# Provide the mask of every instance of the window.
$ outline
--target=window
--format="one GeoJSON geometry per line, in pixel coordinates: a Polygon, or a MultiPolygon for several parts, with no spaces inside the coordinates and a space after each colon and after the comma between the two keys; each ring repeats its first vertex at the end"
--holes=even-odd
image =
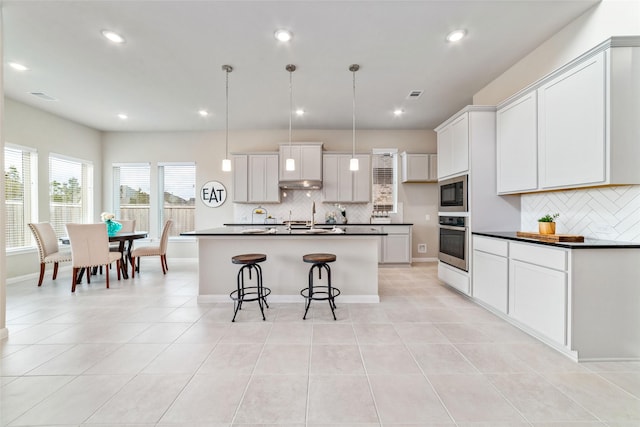
{"type": "Polygon", "coordinates": [[[372,189],[373,211],[393,213],[397,212],[397,149],[373,149],[372,162],[372,189]]]}
{"type": "Polygon", "coordinates": [[[93,215],[93,167],[91,162],[84,161],[52,154],[49,158],[49,183],[50,215],[49,220],[58,236],[66,235],[65,224],[90,222],[93,215]]]}
{"type": "Polygon", "coordinates": [[[195,200],[196,192],[195,188],[196,168],[195,163],[167,163],[159,165],[159,192],[162,196],[161,201],[163,199],[160,226],[162,226],[167,219],[172,219],[174,223],[170,233],[171,236],[179,236],[181,232],[194,230],[195,208],[195,200]]]}
{"type": "Polygon", "coordinates": [[[31,233],[26,225],[37,218],[37,194],[35,190],[35,178],[37,174],[37,154],[33,149],[6,144],[4,151],[5,191],[6,225],[6,249],[25,247],[33,245],[31,233]]]}
{"type": "Polygon", "coordinates": [[[144,164],[132,164],[118,164],[114,165],[113,175],[114,181],[114,213],[118,219],[136,220],[136,230],[150,230],[149,226],[150,204],[150,166],[148,163],[144,164]]]}

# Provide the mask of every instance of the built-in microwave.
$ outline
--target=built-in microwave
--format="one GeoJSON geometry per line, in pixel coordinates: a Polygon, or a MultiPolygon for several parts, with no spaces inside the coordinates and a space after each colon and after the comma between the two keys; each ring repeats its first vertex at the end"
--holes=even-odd
{"type": "Polygon", "coordinates": [[[439,189],[439,212],[468,212],[468,205],[467,201],[468,197],[468,175],[461,176],[445,180],[439,181],[438,185],[439,189]]]}

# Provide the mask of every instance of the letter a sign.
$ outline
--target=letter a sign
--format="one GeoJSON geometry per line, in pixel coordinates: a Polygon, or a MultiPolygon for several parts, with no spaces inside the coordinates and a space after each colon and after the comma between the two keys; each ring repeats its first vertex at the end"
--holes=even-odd
{"type": "Polygon", "coordinates": [[[203,185],[200,192],[200,196],[201,200],[206,206],[213,207],[217,207],[221,206],[225,202],[227,195],[226,189],[223,184],[217,181],[209,181],[203,185]]]}

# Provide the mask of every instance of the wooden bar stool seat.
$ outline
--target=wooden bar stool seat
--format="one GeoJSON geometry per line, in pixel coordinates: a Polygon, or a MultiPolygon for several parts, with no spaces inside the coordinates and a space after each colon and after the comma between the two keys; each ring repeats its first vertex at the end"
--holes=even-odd
{"type": "Polygon", "coordinates": [[[305,319],[312,300],[327,300],[331,309],[334,320],[337,320],[335,314],[335,297],[342,293],[339,289],[332,286],[331,277],[331,270],[329,263],[336,261],[336,255],[327,253],[312,253],[303,255],[303,262],[313,264],[310,268],[308,278],[308,287],[303,289],[300,293],[306,300],[306,305],[303,319],[305,319]],[[314,276],[313,271],[317,268],[318,272],[318,279],[322,280],[322,269],[327,273],[326,285],[314,285],[314,276]]]}
{"type": "Polygon", "coordinates": [[[267,320],[264,314],[264,306],[269,307],[265,298],[272,292],[269,288],[263,286],[262,270],[259,263],[266,261],[268,255],[262,254],[241,254],[232,257],[232,263],[242,265],[237,275],[237,289],[230,293],[230,297],[234,302],[234,314],[232,322],[234,322],[238,311],[242,308],[242,302],[257,301],[259,305],[263,320],[267,320]],[[244,273],[246,269],[249,275],[249,280],[252,280],[252,271],[255,275],[255,286],[245,286],[244,273]]]}

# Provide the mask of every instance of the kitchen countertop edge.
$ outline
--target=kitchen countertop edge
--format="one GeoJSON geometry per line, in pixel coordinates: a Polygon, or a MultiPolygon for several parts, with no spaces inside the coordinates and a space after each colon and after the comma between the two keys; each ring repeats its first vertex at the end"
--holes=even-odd
{"type": "Polygon", "coordinates": [[[296,237],[303,236],[307,237],[316,236],[320,237],[331,236],[347,237],[356,236],[386,236],[387,233],[375,231],[357,231],[349,230],[348,227],[340,227],[345,229],[345,233],[335,233],[331,232],[321,233],[308,233],[301,229],[290,232],[286,231],[273,233],[263,232],[265,233],[242,233],[241,229],[248,225],[243,223],[243,226],[239,228],[233,227],[223,227],[201,230],[197,230],[188,232],[184,232],[179,235],[184,236],[196,237],[217,236],[223,236],[246,237],[252,236],[265,237],[296,237]]]}
{"type": "Polygon", "coordinates": [[[492,232],[488,231],[482,232],[475,231],[471,233],[475,235],[523,242],[543,245],[571,249],[640,249],[640,243],[615,241],[608,240],[588,239],[586,237],[584,242],[548,242],[530,238],[518,237],[515,231],[511,232],[492,232]]]}
{"type": "MultiPolygon", "coordinates": [[[[335,225],[339,227],[362,226],[413,226],[413,223],[355,223],[339,224],[319,223],[314,224],[321,227],[331,226],[335,225]]],[[[280,227],[285,226],[288,224],[280,223],[269,224],[261,223],[226,223],[222,225],[225,226],[243,227],[252,226],[276,226],[280,227]]]]}

